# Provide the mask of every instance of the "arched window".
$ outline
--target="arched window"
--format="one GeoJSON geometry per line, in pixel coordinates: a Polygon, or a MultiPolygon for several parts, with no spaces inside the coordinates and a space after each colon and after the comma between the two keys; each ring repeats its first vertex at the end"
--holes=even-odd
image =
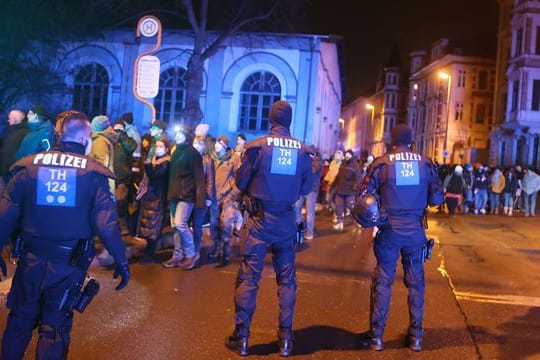
{"type": "Polygon", "coordinates": [[[107,108],[107,101],[109,85],[109,79],[106,69],[101,65],[96,63],[92,63],[82,67],[76,75],[75,77],[73,93],[73,102],[72,107],[87,114],[91,118],[94,116],[102,114],[106,114],[107,108]]]}
{"type": "Polygon", "coordinates": [[[172,123],[180,119],[181,110],[185,107],[186,93],[186,83],[185,78],[186,70],[178,67],[171,67],[160,74],[160,81],[159,92],[154,100],[154,104],[157,118],[166,122],[172,123]]]}
{"type": "Polygon", "coordinates": [[[250,75],[244,82],[240,91],[240,105],[239,130],[246,131],[267,131],[269,128],[269,110],[273,103],[281,98],[281,87],[277,78],[272,74],[268,72],[262,71],[250,75]]]}

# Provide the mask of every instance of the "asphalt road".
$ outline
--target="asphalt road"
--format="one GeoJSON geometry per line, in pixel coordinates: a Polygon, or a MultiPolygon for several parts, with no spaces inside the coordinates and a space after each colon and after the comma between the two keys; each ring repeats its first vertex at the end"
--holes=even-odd
{"type": "MultiPolygon", "coordinates": [[[[371,231],[361,230],[350,222],[341,234],[331,228],[330,215],[318,214],[316,239],[298,248],[297,256],[298,295],[296,308],[294,357],[300,359],[501,359],[540,359],[540,275],[539,271],[540,248],[537,218],[461,215],[451,218],[446,215],[430,214],[428,233],[437,239],[433,258],[425,264],[427,282],[424,349],[421,353],[413,353],[403,346],[408,322],[407,298],[400,267],[394,284],[390,315],[384,338],[385,350],[379,353],[360,348],[358,334],[368,329],[371,274],[375,264],[371,246],[371,231]]],[[[93,267],[91,274],[102,284],[100,293],[84,314],[76,314],[69,359],[233,359],[238,357],[224,347],[224,340],[232,330],[234,281],[240,257],[236,256],[232,264],[226,267],[204,264],[196,270],[164,269],[158,264],[143,265],[135,263],[131,266],[132,281],[127,288],[119,292],[114,291],[112,271],[93,267]]],[[[260,288],[250,341],[250,358],[278,359],[276,335],[278,312],[275,281],[269,253],[260,288]]],[[[34,359],[35,335],[24,359],[34,359]]],[[[0,306],[0,325],[4,327],[7,314],[5,306],[0,306]]],[[[2,305],[10,282],[0,282],[2,305]]],[[[159,255],[165,260],[171,251],[164,250],[159,255]]],[[[207,239],[203,245],[210,246],[207,239]]]]}

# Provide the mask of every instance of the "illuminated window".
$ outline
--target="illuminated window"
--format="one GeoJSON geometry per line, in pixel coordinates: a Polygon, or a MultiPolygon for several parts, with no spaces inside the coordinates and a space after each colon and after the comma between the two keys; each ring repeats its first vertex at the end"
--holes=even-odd
{"type": "Polygon", "coordinates": [[[91,118],[97,115],[106,114],[107,108],[107,101],[109,85],[109,80],[107,72],[103,66],[96,63],[92,63],[84,66],[78,72],[75,77],[73,92],[73,99],[72,108],[83,112],[91,118]]]}
{"type": "Polygon", "coordinates": [[[269,128],[269,121],[268,117],[270,108],[274,102],[281,98],[281,86],[278,79],[272,74],[268,72],[263,71],[249,75],[242,85],[240,92],[240,103],[239,130],[248,131],[267,131],[269,128]]]}
{"type": "Polygon", "coordinates": [[[179,67],[172,67],[161,73],[160,78],[159,92],[154,100],[154,104],[156,111],[156,118],[171,123],[181,120],[180,119],[181,110],[185,107],[186,95],[186,85],[185,78],[186,70],[179,67]]]}

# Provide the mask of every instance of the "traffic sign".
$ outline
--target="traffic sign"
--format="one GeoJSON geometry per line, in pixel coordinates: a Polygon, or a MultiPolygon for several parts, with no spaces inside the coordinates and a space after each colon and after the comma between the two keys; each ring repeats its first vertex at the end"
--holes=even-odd
{"type": "Polygon", "coordinates": [[[149,16],[150,17],[143,18],[140,23],[139,26],[139,30],[142,35],[146,37],[152,37],[158,33],[160,25],[158,21],[153,17],[149,16]]]}
{"type": "Polygon", "coordinates": [[[160,61],[158,57],[150,55],[146,55],[141,57],[138,63],[137,72],[137,80],[136,89],[137,95],[143,98],[153,98],[158,95],[159,89],[160,67],[160,61]]]}

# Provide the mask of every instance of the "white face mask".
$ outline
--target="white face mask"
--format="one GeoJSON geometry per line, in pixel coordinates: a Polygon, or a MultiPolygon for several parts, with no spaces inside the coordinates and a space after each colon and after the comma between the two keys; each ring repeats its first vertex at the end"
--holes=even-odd
{"type": "Polygon", "coordinates": [[[186,136],[181,132],[177,132],[175,136],[175,143],[179,145],[185,143],[186,139],[186,136]]]}
{"type": "Polygon", "coordinates": [[[353,156],[348,153],[345,154],[345,159],[348,160],[350,160],[352,157],[353,156]]]}
{"type": "Polygon", "coordinates": [[[217,142],[214,147],[216,152],[219,153],[223,152],[225,149],[223,145],[221,143],[217,142]]]}
{"type": "Polygon", "coordinates": [[[166,150],[164,149],[157,149],[155,150],[155,154],[157,157],[161,157],[165,155],[166,154],[166,150]]]}

